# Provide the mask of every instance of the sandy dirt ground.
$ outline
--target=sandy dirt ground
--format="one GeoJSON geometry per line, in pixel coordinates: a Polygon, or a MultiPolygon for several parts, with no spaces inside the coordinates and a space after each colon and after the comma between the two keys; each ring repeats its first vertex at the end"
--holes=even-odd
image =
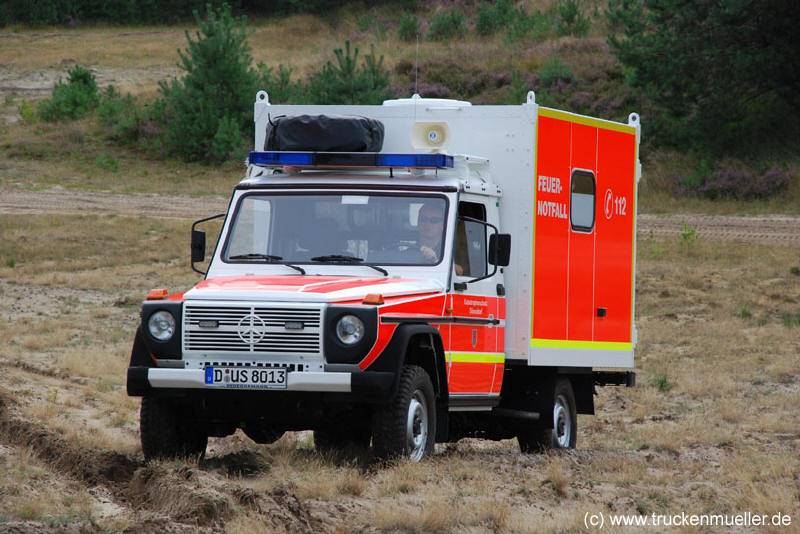
{"type": "MultiPolygon", "coordinates": [[[[0,214],[32,214],[47,213],[62,214],[97,213],[113,213],[121,215],[139,215],[177,219],[196,218],[226,211],[228,198],[191,197],[75,191],[58,188],[42,191],[0,190],[0,214]]],[[[679,236],[681,232],[695,230],[698,238],[768,244],[775,244],[800,247],[800,217],[780,215],[760,216],[738,216],[683,214],[657,215],[650,214],[639,214],[638,231],[640,236],[655,237],[679,236]]]]}

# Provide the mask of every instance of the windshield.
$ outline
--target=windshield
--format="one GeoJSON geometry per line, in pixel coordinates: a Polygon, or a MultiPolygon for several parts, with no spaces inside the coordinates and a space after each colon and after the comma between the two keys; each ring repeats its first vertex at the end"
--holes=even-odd
{"type": "Polygon", "coordinates": [[[441,195],[375,194],[271,194],[251,193],[242,198],[236,211],[226,243],[222,259],[227,262],[282,262],[306,264],[321,263],[360,263],[384,265],[434,265],[442,262],[448,199],[441,195]]]}

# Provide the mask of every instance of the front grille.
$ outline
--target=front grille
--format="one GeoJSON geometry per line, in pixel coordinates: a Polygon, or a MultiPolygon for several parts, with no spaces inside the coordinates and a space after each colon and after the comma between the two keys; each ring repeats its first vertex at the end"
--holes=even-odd
{"type": "Polygon", "coordinates": [[[198,352],[209,353],[228,352],[266,354],[320,354],[321,338],[321,308],[270,307],[258,305],[218,306],[204,306],[187,303],[184,308],[183,321],[183,336],[184,352],[198,352]]]}

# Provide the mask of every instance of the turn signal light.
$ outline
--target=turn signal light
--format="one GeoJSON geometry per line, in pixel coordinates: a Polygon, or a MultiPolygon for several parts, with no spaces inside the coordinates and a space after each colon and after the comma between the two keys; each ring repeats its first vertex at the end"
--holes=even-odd
{"type": "Polygon", "coordinates": [[[161,300],[167,298],[169,294],[168,290],[165,288],[157,288],[155,289],[151,289],[148,294],[146,300],[161,300]]]}
{"type": "Polygon", "coordinates": [[[362,304],[380,305],[384,304],[384,300],[382,294],[368,294],[363,298],[362,304]]]}

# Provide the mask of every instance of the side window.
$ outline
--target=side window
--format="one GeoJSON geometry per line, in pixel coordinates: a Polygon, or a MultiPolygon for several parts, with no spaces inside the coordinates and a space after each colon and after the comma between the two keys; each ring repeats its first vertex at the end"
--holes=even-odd
{"type": "MultiPolygon", "coordinates": [[[[462,276],[477,277],[487,274],[487,241],[486,226],[475,222],[459,220],[456,228],[454,266],[456,274],[462,276]]],[[[471,202],[459,202],[458,215],[486,221],[486,210],[484,205],[471,202]]]]}
{"type": "Polygon", "coordinates": [[[570,214],[571,225],[573,230],[584,232],[591,232],[594,226],[595,218],[595,179],[594,174],[588,171],[580,170],[574,170],[571,181],[570,214]]]}

